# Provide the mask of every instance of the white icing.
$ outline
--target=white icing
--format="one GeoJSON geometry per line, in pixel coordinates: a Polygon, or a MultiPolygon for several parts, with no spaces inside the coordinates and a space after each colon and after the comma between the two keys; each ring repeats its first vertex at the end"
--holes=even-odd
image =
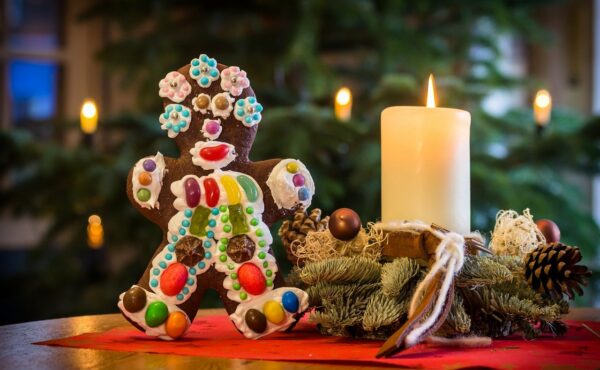
{"type": "Polygon", "coordinates": [[[205,114],[210,110],[210,102],[211,100],[209,95],[204,93],[201,93],[192,99],[192,102],[193,110],[200,113],[205,114]],[[208,98],[208,100],[209,104],[208,104],[207,108],[202,109],[197,106],[196,103],[197,99],[201,97],[204,96],[208,98]]]}
{"type": "Polygon", "coordinates": [[[164,174],[167,172],[163,155],[159,152],[154,156],[145,157],[137,161],[134,167],[132,175],[132,191],[134,200],[142,207],[148,209],[159,208],[158,198],[162,187],[164,174]],[[143,162],[148,159],[153,160],[156,164],[155,170],[151,172],[152,182],[148,185],[142,185],[139,181],[139,175],[144,172],[148,172],[143,167],[143,162]],[[137,196],[137,191],[143,188],[148,189],[151,194],[150,198],[144,202],[140,201],[137,196]]]}
{"type": "Polygon", "coordinates": [[[304,312],[308,307],[308,294],[300,289],[289,287],[282,287],[273,290],[268,293],[262,295],[249,302],[244,302],[238,305],[235,312],[229,317],[246,338],[256,339],[277,331],[284,331],[296,320],[293,316],[297,313],[291,313],[283,309],[286,316],[285,320],[280,324],[274,324],[267,320],[267,329],[262,333],[256,333],[247,326],[245,322],[245,314],[250,309],[255,309],[263,313],[263,305],[268,301],[275,301],[281,304],[283,294],[288,291],[292,291],[297,296],[299,303],[298,313],[304,312]]]}
{"type": "Polygon", "coordinates": [[[217,118],[213,119],[208,119],[208,118],[204,120],[201,130],[204,137],[210,140],[216,140],[220,135],[222,131],[222,127],[220,119],[217,118]],[[219,128],[217,132],[213,134],[208,133],[207,129],[207,125],[213,121],[218,122],[219,126],[219,128]]]}
{"type": "Polygon", "coordinates": [[[165,107],[165,111],[159,116],[159,121],[161,124],[161,129],[167,130],[169,138],[175,138],[180,132],[185,132],[189,129],[191,120],[191,113],[190,109],[182,105],[178,104],[170,104],[165,107]],[[181,107],[181,111],[177,111],[177,107],[181,107]]]}
{"type": "Polygon", "coordinates": [[[210,141],[206,142],[202,141],[198,141],[193,148],[189,151],[192,156],[192,160],[193,164],[202,168],[205,170],[210,170],[219,169],[227,166],[235,159],[237,155],[235,151],[235,147],[231,144],[223,142],[215,141],[210,141]],[[216,161],[208,160],[200,156],[200,152],[203,148],[207,148],[219,146],[220,145],[226,145],[229,149],[228,153],[223,159],[216,161]]]}
{"type": "Polygon", "coordinates": [[[187,81],[184,75],[176,71],[172,71],[167,74],[159,83],[159,96],[168,98],[172,101],[178,103],[182,102],[189,94],[191,91],[191,85],[187,81]]]}
{"type": "Polygon", "coordinates": [[[284,159],[277,164],[273,169],[266,183],[270,189],[276,205],[281,209],[291,209],[298,205],[302,205],[305,209],[310,206],[315,190],[315,186],[312,178],[309,172],[305,166],[301,161],[292,159],[284,159]],[[298,187],[294,185],[293,178],[295,174],[303,174],[305,181],[304,185],[298,187]],[[287,164],[295,161],[298,165],[298,171],[292,174],[286,169],[287,164]],[[308,198],[302,202],[299,198],[298,191],[303,187],[308,190],[308,198]]]}
{"type": "MultiPolygon", "coordinates": [[[[165,325],[166,321],[157,327],[149,327],[145,321],[145,314],[147,309],[150,304],[156,301],[164,301],[164,299],[156,294],[146,291],[146,305],[139,311],[133,313],[126,310],[123,303],[123,298],[126,292],[123,292],[119,297],[118,307],[120,308],[124,315],[144,329],[146,335],[160,338],[166,340],[173,340],[173,338],[167,335],[165,325]]],[[[181,312],[185,315],[187,322],[187,331],[191,325],[191,323],[186,313],[175,305],[164,302],[167,305],[169,313],[177,312],[181,312]]],[[[133,285],[132,288],[139,286],[133,285]]]]}
{"type": "Polygon", "coordinates": [[[212,98],[210,106],[214,117],[221,117],[227,119],[230,115],[233,108],[233,102],[236,100],[228,94],[230,93],[224,92],[225,93],[220,93],[216,95],[212,98]],[[225,97],[229,103],[226,109],[218,109],[216,105],[216,100],[220,97],[225,97]]]}

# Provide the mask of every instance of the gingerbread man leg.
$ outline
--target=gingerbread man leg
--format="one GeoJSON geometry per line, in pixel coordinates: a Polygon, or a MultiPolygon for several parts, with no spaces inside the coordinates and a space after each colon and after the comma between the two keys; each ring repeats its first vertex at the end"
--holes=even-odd
{"type": "Polygon", "coordinates": [[[120,295],[118,305],[127,319],[149,335],[169,340],[182,336],[189,328],[206,289],[211,288],[218,291],[236,328],[248,338],[256,338],[290,327],[308,307],[307,294],[300,289],[280,287],[282,281],[277,264],[271,250],[272,237],[268,227],[280,218],[290,215],[297,207],[309,205],[314,191],[314,184],[307,169],[300,161],[275,159],[253,163],[247,158],[261,118],[262,108],[251,89],[245,72],[236,67],[227,67],[202,54],[177,71],[168,73],[159,85],[159,95],[164,98],[164,111],[159,117],[160,126],[178,145],[181,155],[177,158],[164,158],[159,154],[144,158],[137,162],[130,175],[128,193],[130,200],[145,216],[164,229],[164,238],[139,283],[120,295]]]}

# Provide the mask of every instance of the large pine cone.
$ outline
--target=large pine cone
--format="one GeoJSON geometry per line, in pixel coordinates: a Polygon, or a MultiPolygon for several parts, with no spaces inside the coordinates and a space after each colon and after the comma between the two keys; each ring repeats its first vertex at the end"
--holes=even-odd
{"type": "Polygon", "coordinates": [[[307,234],[312,231],[321,231],[326,229],[328,225],[329,215],[321,220],[321,210],[317,208],[311,210],[309,215],[304,209],[300,208],[295,212],[293,220],[287,220],[283,222],[278,233],[281,239],[287,255],[288,260],[295,265],[303,266],[303,261],[299,261],[295,254],[293,253],[296,246],[292,243],[297,240],[304,242],[307,234]]]}
{"type": "Polygon", "coordinates": [[[526,258],[525,277],[530,285],[536,290],[545,292],[555,298],[562,298],[563,293],[567,295],[569,299],[573,299],[576,293],[581,296],[583,292],[581,285],[587,286],[587,279],[591,274],[587,267],[582,265],[576,265],[582,258],[579,248],[565,245],[559,242],[555,242],[539,246],[532,252],[528,254],[526,258]]]}

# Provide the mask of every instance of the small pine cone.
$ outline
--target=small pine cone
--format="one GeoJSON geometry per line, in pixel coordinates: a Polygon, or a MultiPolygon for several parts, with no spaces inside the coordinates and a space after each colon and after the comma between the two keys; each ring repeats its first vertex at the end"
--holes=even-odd
{"type": "Polygon", "coordinates": [[[294,252],[296,245],[294,241],[304,242],[307,234],[312,231],[321,231],[327,229],[329,217],[321,218],[321,210],[317,208],[311,210],[309,215],[304,209],[300,208],[295,213],[293,219],[284,221],[281,226],[278,233],[281,239],[287,255],[288,260],[295,265],[302,265],[304,261],[299,261],[294,252]]]}
{"type": "Polygon", "coordinates": [[[583,292],[581,285],[587,286],[587,279],[591,274],[587,267],[582,265],[576,265],[582,258],[579,248],[566,245],[558,242],[538,246],[534,251],[533,251],[526,256],[525,277],[529,284],[536,290],[541,292],[545,292],[554,298],[562,298],[563,293],[567,295],[569,299],[573,299],[576,293],[581,296],[583,292]]]}

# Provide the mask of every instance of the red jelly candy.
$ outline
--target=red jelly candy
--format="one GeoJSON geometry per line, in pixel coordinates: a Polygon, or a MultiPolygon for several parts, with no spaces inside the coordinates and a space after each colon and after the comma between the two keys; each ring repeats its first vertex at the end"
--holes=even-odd
{"type": "Polygon", "coordinates": [[[193,178],[189,178],[185,180],[184,185],[187,205],[191,208],[195,208],[200,202],[201,192],[200,187],[197,181],[193,178]]]}
{"type": "Polygon", "coordinates": [[[205,147],[200,150],[199,154],[203,159],[211,161],[218,161],[224,159],[228,154],[230,149],[228,145],[224,144],[220,144],[215,146],[205,147]]]}
{"type": "Polygon", "coordinates": [[[258,295],[264,292],[266,287],[266,283],[265,278],[261,270],[255,265],[251,263],[244,263],[238,270],[238,278],[241,286],[249,293],[253,295],[258,295]]]}
{"type": "Polygon", "coordinates": [[[169,265],[162,274],[160,280],[160,288],[165,295],[169,296],[173,296],[179,293],[185,285],[187,280],[188,275],[187,268],[183,264],[179,263],[174,263],[169,265]]]}
{"type": "Polygon", "coordinates": [[[209,207],[215,207],[218,203],[220,195],[219,187],[217,181],[212,178],[206,178],[204,181],[204,188],[205,192],[206,202],[209,207]]]}

